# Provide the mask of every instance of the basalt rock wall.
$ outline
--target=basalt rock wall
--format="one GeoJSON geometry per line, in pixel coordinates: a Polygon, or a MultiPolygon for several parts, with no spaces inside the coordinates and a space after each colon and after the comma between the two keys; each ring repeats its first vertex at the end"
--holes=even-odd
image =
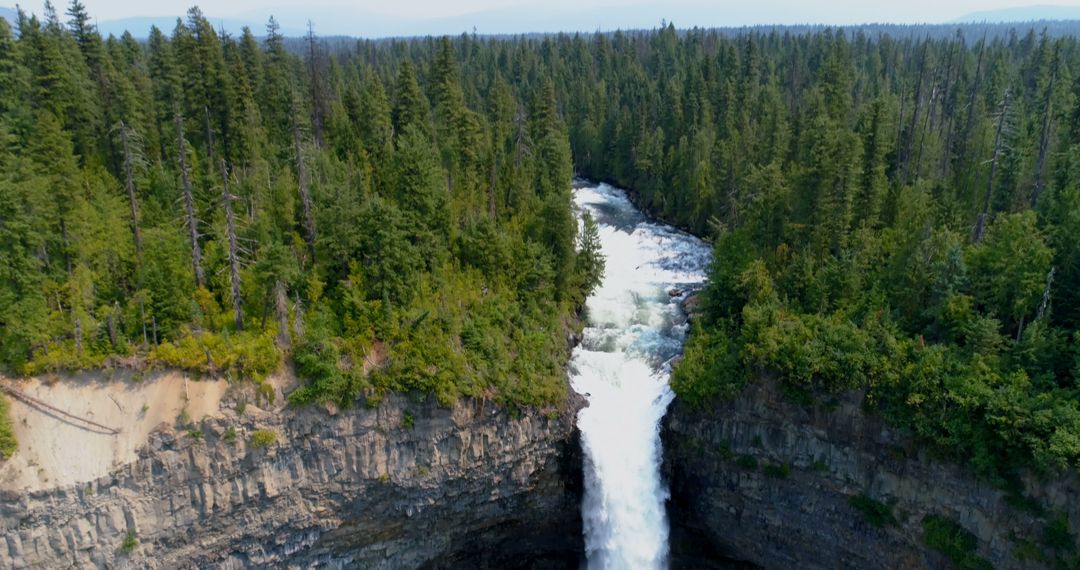
{"type": "Polygon", "coordinates": [[[1052,567],[1055,555],[1067,560],[1076,554],[1055,551],[1046,542],[1048,523],[1066,515],[1075,538],[1080,517],[1080,489],[1074,475],[1051,481],[1027,480],[1025,493],[1030,504],[1038,504],[1043,512],[1034,515],[1031,508],[1018,508],[1007,492],[973,476],[968,468],[934,456],[863,409],[861,394],[851,393],[814,407],[786,400],[776,380],[763,379],[748,386],[737,399],[697,410],[675,400],[663,425],[666,476],[670,479],[673,567],[678,568],[732,568],[805,569],[876,568],[934,569],[951,567],[951,561],[928,545],[922,519],[928,516],[940,517],[960,526],[975,538],[975,555],[999,569],[1052,567]],[[895,520],[877,526],[851,500],[858,495],[886,506],[895,520]]]}
{"type": "Polygon", "coordinates": [[[312,408],[266,412],[229,413],[184,430],[162,425],[135,461],[89,483],[28,493],[0,492],[0,568],[347,568],[577,568],[583,553],[580,510],[581,458],[573,418],[582,403],[575,397],[560,410],[513,412],[482,401],[463,400],[449,409],[403,396],[389,396],[375,409],[359,407],[334,413],[312,408]]]}

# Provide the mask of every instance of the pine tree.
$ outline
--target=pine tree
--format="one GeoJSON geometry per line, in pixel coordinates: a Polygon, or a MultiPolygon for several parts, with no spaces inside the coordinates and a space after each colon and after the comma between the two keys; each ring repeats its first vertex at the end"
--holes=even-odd
{"type": "Polygon", "coordinates": [[[428,103],[419,86],[414,67],[407,61],[402,64],[398,74],[395,88],[393,114],[393,120],[394,132],[399,136],[412,126],[426,133],[428,129],[428,103]]]}

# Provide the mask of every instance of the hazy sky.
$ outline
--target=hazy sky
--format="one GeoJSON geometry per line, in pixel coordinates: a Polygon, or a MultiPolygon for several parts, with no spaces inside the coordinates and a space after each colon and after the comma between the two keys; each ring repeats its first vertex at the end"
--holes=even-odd
{"type": "MultiPolygon", "coordinates": [[[[680,27],[716,27],[764,24],[794,24],[813,23],[843,25],[880,22],[905,23],[947,23],[970,13],[1008,8],[1055,5],[1080,10],[1080,0],[202,0],[82,0],[98,22],[134,17],[182,16],[191,5],[198,4],[211,21],[249,23],[259,33],[270,14],[276,16],[286,34],[299,35],[310,18],[315,24],[317,33],[368,36],[441,34],[475,30],[484,33],[513,33],[547,31],[586,31],[652,27],[667,19],[680,27]]],[[[21,3],[26,10],[40,13],[41,0],[0,0],[0,6],[21,3]]],[[[52,0],[60,8],[70,0],[52,0]]]]}
{"type": "MultiPolygon", "coordinates": [[[[687,8],[701,8],[711,19],[723,13],[732,24],[783,23],[815,22],[845,24],[873,21],[908,22],[934,22],[947,21],[971,12],[1009,7],[1047,4],[1080,6],[1079,0],[758,0],[686,0],[674,2],[684,13],[687,8]]],[[[551,9],[561,12],[588,11],[606,8],[640,8],[647,5],[653,10],[673,2],[629,0],[312,0],[210,0],[199,3],[206,14],[221,17],[244,16],[272,12],[282,7],[307,7],[323,13],[329,8],[368,12],[409,19],[443,17],[510,8],[551,9]]],[[[136,16],[180,15],[196,1],[190,0],[83,0],[92,14],[102,20],[136,16]]],[[[23,7],[34,11],[38,2],[22,0],[23,7]]],[[[63,0],[53,0],[59,6],[67,3],[63,0]]],[[[0,5],[16,2],[0,0],[0,5]]]]}

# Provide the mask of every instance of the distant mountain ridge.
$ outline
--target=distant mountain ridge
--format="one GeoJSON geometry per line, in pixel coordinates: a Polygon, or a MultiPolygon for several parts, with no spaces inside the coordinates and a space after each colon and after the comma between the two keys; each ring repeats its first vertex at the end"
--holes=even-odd
{"type": "MultiPolygon", "coordinates": [[[[97,22],[98,31],[105,37],[111,34],[119,37],[126,31],[130,31],[135,36],[141,38],[147,37],[152,26],[156,26],[168,35],[175,27],[178,18],[185,19],[186,15],[181,14],[173,16],[138,16],[97,22]]],[[[208,20],[218,29],[222,29],[233,36],[239,34],[245,26],[250,27],[257,36],[264,35],[268,17],[260,22],[255,18],[216,18],[208,15],[208,20]]],[[[4,18],[15,28],[17,20],[17,12],[15,8],[0,6],[0,18],[4,18]]],[[[290,36],[303,36],[307,31],[304,27],[283,25],[280,30],[283,35],[290,36]]]]}
{"type": "Polygon", "coordinates": [[[953,21],[953,23],[978,23],[982,22],[995,23],[1069,20],[1080,20],[1080,6],[1049,5],[1014,7],[995,10],[979,11],[970,13],[953,21]]]}
{"type": "MultiPolygon", "coordinates": [[[[103,36],[114,35],[119,37],[126,31],[130,31],[136,37],[147,37],[152,26],[156,26],[167,35],[175,28],[178,19],[185,20],[186,16],[139,17],[132,17],[98,22],[98,30],[103,36]]],[[[245,27],[249,27],[256,36],[264,36],[268,19],[260,22],[253,19],[239,18],[219,18],[207,16],[208,20],[219,30],[223,30],[230,35],[239,35],[245,27]]],[[[278,32],[286,36],[301,36],[306,34],[306,29],[300,27],[283,25],[278,32]]]]}
{"type": "MultiPolygon", "coordinates": [[[[257,36],[264,36],[268,19],[272,13],[281,26],[280,32],[289,38],[306,35],[308,21],[314,22],[314,31],[322,37],[339,36],[374,38],[454,35],[473,31],[486,35],[512,35],[533,33],[606,31],[655,28],[665,21],[682,28],[697,26],[711,28],[769,27],[769,24],[734,24],[748,15],[744,13],[727,13],[730,20],[693,0],[675,0],[664,4],[637,4],[614,10],[610,8],[546,9],[533,7],[501,8],[453,16],[432,18],[388,16],[353,7],[336,7],[296,5],[253,10],[223,18],[207,14],[208,20],[218,29],[235,36],[248,26],[257,36]]],[[[1080,21],[1080,6],[1056,5],[1039,5],[973,12],[941,24],[984,23],[1016,23],[1042,21],[1080,21]]],[[[128,30],[137,38],[146,38],[153,25],[170,35],[180,14],[168,16],[139,16],[99,21],[97,26],[102,36],[121,35],[128,30]]],[[[6,18],[14,27],[17,16],[16,9],[0,6],[0,17],[6,18]]],[[[802,24],[776,24],[780,27],[814,25],[808,21],[802,24]]],[[[845,27],[859,27],[859,24],[836,24],[845,27]]]]}

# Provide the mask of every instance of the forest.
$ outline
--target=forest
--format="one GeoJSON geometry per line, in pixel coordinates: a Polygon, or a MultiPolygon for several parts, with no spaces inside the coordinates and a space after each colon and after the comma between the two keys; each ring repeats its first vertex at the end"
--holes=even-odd
{"type": "Polygon", "coordinates": [[[483,86],[462,81],[466,64],[492,69],[509,46],[486,50],[483,62],[462,63],[462,49],[447,38],[400,44],[376,52],[332,55],[312,33],[299,53],[289,51],[272,18],[260,40],[248,29],[240,38],[219,34],[196,7],[168,33],[155,28],[144,43],[131,36],[101,38],[80,1],[73,0],[62,17],[49,3],[40,17],[20,11],[15,30],[0,18],[0,359],[11,375],[49,374],[74,370],[179,368],[202,374],[259,382],[289,359],[305,385],[289,395],[290,403],[375,401],[388,390],[434,394],[444,404],[464,395],[515,405],[549,406],[565,400],[565,366],[580,304],[602,270],[594,239],[577,255],[577,222],[570,203],[572,166],[567,132],[551,80],[511,81],[510,67],[491,73],[483,86]]]}
{"type": "Polygon", "coordinates": [[[388,390],[430,392],[446,403],[464,394],[517,405],[553,405],[566,391],[564,364],[583,300],[604,270],[591,223],[580,232],[569,199],[574,174],[623,186],[644,211],[714,241],[715,259],[686,351],[671,380],[679,398],[698,406],[735,395],[746,382],[774,376],[797,401],[828,403],[838,392],[860,391],[868,410],[997,483],[1014,481],[1023,468],[1048,473],[1080,465],[1080,44],[1074,36],[1034,28],[982,27],[930,33],[914,28],[675,30],[506,37],[477,36],[324,42],[314,34],[285,42],[275,25],[236,37],[216,32],[196,7],[170,31],[153,29],[148,40],[99,36],[78,0],[61,16],[48,4],[40,18],[22,12],[15,30],[0,21],[0,360],[12,375],[103,367],[172,367],[257,381],[289,359],[306,383],[289,397],[292,403],[373,401],[388,390]]]}
{"type": "Polygon", "coordinates": [[[587,104],[567,108],[576,166],[585,174],[632,188],[642,207],[715,241],[715,258],[698,321],[672,383],[681,398],[705,406],[714,397],[733,397],[745,382],[775,376],[793,399],[828,404],[839,391],[862,390],[868,407],[946,456],[962,461],[995,482],[1014,482],[1023,468],[1046,473],[1080,464],[1080,171],[1080,47],[1074,37],[1056,38],[1034,29],[1010,30],[968,42],[960,31],[952,38],[889,37],[837,30],[798,36],[774,33],[725,38],[668,28],[645,36],[598,38],[584,49],[586,64],[569,74],[592,76],[567,98],[587,104]]]}

